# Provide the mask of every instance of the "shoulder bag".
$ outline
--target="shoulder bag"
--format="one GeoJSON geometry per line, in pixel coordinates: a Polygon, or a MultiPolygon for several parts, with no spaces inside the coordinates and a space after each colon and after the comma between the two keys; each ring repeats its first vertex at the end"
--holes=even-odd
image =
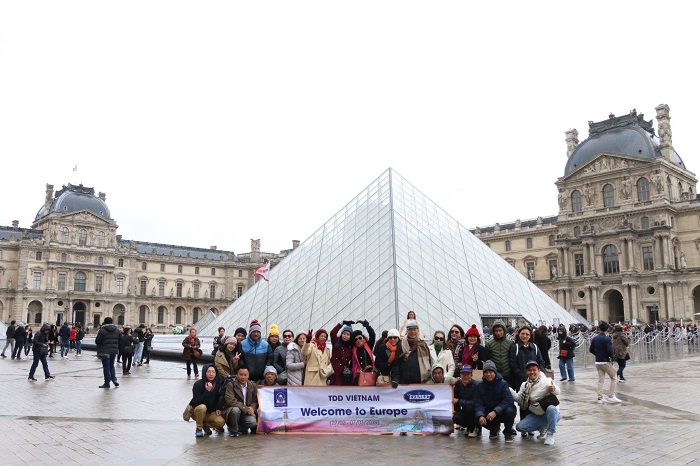
{"type": "Polygon", "coordinates": [[[542,409],[546,411],[547,409],[550,405],[554,406],[558,406],[560,404],[559,400],[556,395],[552,394],[554,393],[550,393],[538,401],[539,404],[542,409]]]}
{"type": "Polygon", "coordinates": [[[376,383],[377,375],[372,366],[367,366],[363,371],[358,374],[358,386],[374,386],[376,383]]]}

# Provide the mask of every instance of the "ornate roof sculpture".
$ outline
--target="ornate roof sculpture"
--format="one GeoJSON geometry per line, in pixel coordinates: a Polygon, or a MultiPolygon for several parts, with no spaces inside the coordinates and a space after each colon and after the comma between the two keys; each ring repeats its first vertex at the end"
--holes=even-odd
{"type": "Polygon", "coordinates": [[[478,239],[468,230],[393,170],[388,169],[275,267],[270,271],[270,282],[260,281],[213,321],[196,327],[201,335],[215,335],[219,326],[234,329],[256,319],[268,325],[273,323],[296,332],[322,328],[329,330],[338,322],[347,319],[367,319],[376,330],[399,328],[409,310],[416,311],[423,335],[431,335],[434,330],[448,330],[454,322],[463,325],[475,323],[481,328],[481,317],[522,317],[534,324],[542,320],[550,324],[556,319],[565,324],[574,323],[576,319],[478,239]]]}

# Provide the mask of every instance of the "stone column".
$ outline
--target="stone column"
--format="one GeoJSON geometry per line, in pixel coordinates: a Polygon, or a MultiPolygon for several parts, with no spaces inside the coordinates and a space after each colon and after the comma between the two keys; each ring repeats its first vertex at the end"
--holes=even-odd
{"type": "Polygon", "coordinates": [[[668,309],[667,314],[668,318],[672,318],[675,317],[675,312],[673,286],[672,282],[666,282],[664,283],[666,290],[666,304],[668,309]]]}
{"type": "Polygon", "coordinates": [[[600,320],[599,312],[597,302],[597,287],[591,286],[589,288],[590,308],[590,312],[591,320],[600,320]]]}
{"type": "Polygon", "coordinates": [[[660,237],[655,237],[653,246],[655,269],[659,269],[663,267],[663,255],[660,237]]]}
{"type": "Polygon", "coordinates": [[[664,321],[668,320],[668,311],[666,297],[666,285],[662,282],[659,287],[659,294],[660,292],[659,301],[659,310],[658,314],[659,314],[658,318],[660,322],[664,322],[664,321]]]}
{"type": "Polygon", "coordinates": [[[627,243],[626,239],[621,239],[621,249],[620,253],[618,257],[620,258],[620,272],[628,270],[627,251],[627,243]]]}
{"type": "Polygon", "coordinates": [[[573,290],[569,289],[565,289],[564,292],[564,301],[565,305],[564,308],[568,310],[572,305],[571,291],[573,290]]]}
{"type": "Polygon", "coordinates": [[[630,270],[634,270],[635,268],[635,256],[636,252],[634,240],[635,239],[628,239],[629,262],[629,266],[630,270]]]}
{"type": "Polygon", "coordinates": [[[639,315],[638,302],[638,295],[639,285],[635,284],[631,284],[630,287],[631,303],[632,315],[632,319],[640,319],[639,315]]]}
{"type": "Polygon", "coordinates": [[[597,269],[595,259],[596,255],[595,254],[595,245],[593,244],[588,244],[589,252],[589,260],[590,266],[589,273],[594,274],[596,273],[597,269]]]}

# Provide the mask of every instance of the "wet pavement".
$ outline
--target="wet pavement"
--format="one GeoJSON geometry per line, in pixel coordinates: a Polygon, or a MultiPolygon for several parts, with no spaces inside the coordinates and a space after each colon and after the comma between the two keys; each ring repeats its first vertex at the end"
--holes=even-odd
{"type": "Polygon", "coordinates": [[[504,464],[689,464],[700,462],[700,355],[659,362],[631,363],[625,371],[628,383],[618,385],[618,396],[624,403],[616,405],[597,405],[596,400],[596,373],[594,368],[577,367],[576,383],[562,382],[561,415],[555,446],[547,446],[531,438],[517,437],[513,444],[505,444],[502,436],[497,440],[489,440],[487,433],[478,439],[468,439],[458,433],[447,436],[258,435],[235,438],[216,435],[199,439],[194,436],[195,422],[183,423],[181,413],[191,396],[192,380],[187,380],[184,363],[174,360],[152,360],[150,365],[131,368],[131,376],[119,377],[121,386],[107,390],[97,388],[102,382],[102,367],[92,351],[85,351],[81,359],[70,353],[69,359],[50,358],[49,365],[56,380],[45,382],[40,367],[37,373],[38,382],[27,382],[27,374],[32,360],[13,361],[9,358],[0,360],[0,397],[3,401],[0,429],[1,463],[15,465],[74,464],[162,464],[227,463],[287,465],[322,461],[364,464],[399,462],[403,464],[453,464],[486,460],[504,464]]]}

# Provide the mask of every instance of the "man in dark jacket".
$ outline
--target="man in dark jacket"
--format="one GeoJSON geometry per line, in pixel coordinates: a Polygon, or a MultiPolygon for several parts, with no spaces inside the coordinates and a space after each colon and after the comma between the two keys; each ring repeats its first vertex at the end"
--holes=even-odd
{"type": "Polygon", "coordinates": [[[22,324],[18,324],[14,333],[15,342],[15,346],[14,350],[12,354],[12,359],[22,360],[22,351],[25,345],[26,337],[26,332],[25,328],[22,324]]]}
{"type": "Polygon", "coordinates": [[[480,427],[476,426],[475,410],[474,405],[474,396],[478,383],[472,379],[472,366],[464,364],[460,368],[460,380],[454,386],[454,396],[453,400],[454,406],[454,414],[453,423],[459,425],[466,429],[466,435],[471,438],[476,437],[480,434],[480,427]]]}
{"type": "Polygon", "coordinates": [[[47,358],[48,348],[50,344],[49,336],[50,326],[49,324],[44,324],[41,328],[39,332],[36,332],[33,338],[32,344],[33,358],[33,362],[29,372],[28,381],[36,381],[34,374],[40,361],[47,381],[54,379],[55,377],[51,375],[48,367],[47,358]]]}
{"type": "Polygon", "coordinates": [[[68,359],[68,356],[70,348],[70,335],[71,329],[67,322],[64,322],[59,330],[59,334],[61,342],[61,347],[60,345],[61,353],[61,358],[68,359]]]}
{"type": "Polygon", "coordinates": [[[134,336],[139,340],[134,350],[133,363],[138,366],[142,366],[142,359],[144,347],[145,337],[145,324],[140,324],[138,328],[133,332],[134,336]]]}
{"type": "Polygon", "coordinates": [[[115,369],[115,362],[119,347],[119,331],[116,325],[114,325],[112,317],[105,317],[104,321],[95,338],[95,343],[98,356],[102,359],[103,368],[104,382],[99,388],[110,388],[110,382],[114,383],[115,387],[119,387],[115,369]]]}
{"type": "Polygon", "coordinates": [[[616,397],[617,375],[612,362],[614,358],[612,340],[607,333],[610,327],[607,322],[601,321],[598,327],[600,333],[591,340],[589,352],[595,355],[595,366],[598,373],[598,383],[597,385],[598,403],[619,403],[622,401],[616,397]],[[611,379],[610,385],[609,396],[606,398],[603,397],[603,387],[606,374],[611,379]]]}
{"type": "Polygon", "coordinates": [[[399,362],[391,369],[392,381],[392,387],[397,388],[399,384],[416,384],[425,383],[430,379],[432,363],[429,350],[426,344],[420,337],[418,323],[414,320],[409,320],[406,324],[407,335],[399,342],[396,355],[396,358],[399,362]]]}
{"type": "Polygon", "coordinates": [[[493,439],[498,438],[500,423],[504,424],[505,442],[510,443],[514,441],[512,432],[515,416],[514,402],[509,385],[496,370],[495,364],[491,361],[487,361],[483,367],[483,378],[481,383],[477,385],[474,397],[475,415],[480,425],[487,428],[490,432],[489,438],[493,439]]]}
{"type": "Polygon", "coordinates": [[[16,321],[12,320],[10,326],[6,330],[6,342],[5,346],[0,354],[1,357],[6,358],[5,351],[9,345],[11,349],[11,356],[14,352],[15,344],[15,340],[14,333],[16,329],[15,325],[16,321]]]}
{"type": "Polygon", "coordinates": [[[214,364],[204,365],[202,369],[203,378],[195,382],[192,389],[193,395],[190,405],[192,408],[192,416],[196,423],[196,437],[203,437],[204,434],[208,435],[212,434],[211,427],[221,431],[225,423],[224,419],[221,415],[221,411],[217,409],[221,384],[214,364]]]}
{"type": "Polygon", "coordinates": [[[239,437],[241,434],[241,429],[245,432],[251,428],[251,433],[255,433],[257,424],[258,400],[256,385],[249,380],[249,369],[240,365],[237,370],[235,379],[227,385],[224,392],[224,396],[220,398],[220,408],[228,426],[231,437],[239,437]]]}

